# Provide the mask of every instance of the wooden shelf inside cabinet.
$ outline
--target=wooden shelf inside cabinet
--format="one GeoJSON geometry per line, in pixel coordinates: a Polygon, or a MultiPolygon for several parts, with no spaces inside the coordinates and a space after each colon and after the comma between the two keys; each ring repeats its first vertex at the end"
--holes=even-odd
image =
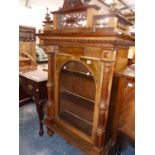
{"type": "Polygon", "coordinates": [[[82,72],[74,70],[68,69],[62,69],[62,72],[64,72],[77,76],[81,76],[85,78],[93,79],[93,77],[90,72],[82,72]]]}
{"type": "MultiPolygon", "coordinates": [[[[61,92],[66,91],[68,92],[67,95],[69,94],[71,98],[72,97],[74,96],[74,99],[76,96],[76,100],[78,98],[82,99],[86,102],[95,102],[95,92],[94,94],[95,88],[95,84],[93,76],[92,76],[88,70],[79,70],[71,69],[65,68],[67,69],[61,69],[60,82],[60,86],[61,92]],[[89,90],[91,91],[86,91],[89,90]],[[88,74],[89,72],[89,76],[88,74]],[[76,86],[75,84],[76,82],[76,86]],[[71,82],[68,82],[69,81],[71,82]]],[[[78,101],[81,102],[81,100],[78,101]]]]}
{"type": "Polygon", "coordinates": [[[88,120],[85,120],[77,115],[76,115],[71,112],[66,110],[67,111],[65,111],[58,116],[61,118],[66,122],[77,129],[81,131],[87,135],[91,135],[92,133],[92,123],[87,121],[88,120]]]}
{"type": "Polygon", "coordinates": [[[88,106],[89,104],[92,105],[96,102],[95,101],[88,98],[82,96],[78,94],[71,92],[67,90],[66,90],[62,92],[61,95],[61,96],[66,98],[71,99],[73,98],[73,102],[74,101],[78,100],[79,102],[78,101],[79,104],[82,103],[84,104],[80,105],[86,108],[91,108],[88,106]]]}
{"type": "Polygon", "coordinates": [[[91,135],[92,131],[93,113],[94,109],[94,105],[95,101],[92,100],[81,96],[77,94],[73,93],[69,91],[65,91],[61,93],[59,99],[59,109],[60,117],[73,126],[85,133],[89,135],[91,135]]]}

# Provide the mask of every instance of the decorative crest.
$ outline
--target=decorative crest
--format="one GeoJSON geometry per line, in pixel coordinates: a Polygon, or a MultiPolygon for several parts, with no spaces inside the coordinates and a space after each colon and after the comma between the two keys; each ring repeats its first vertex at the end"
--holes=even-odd
{"type": "Polygon", "coordinates": [[[48,13],[48,9],[47,7],[47,12],[45,17],[46,21],[51,21],[50,14],[48,13]]]}
{"type": "Polygon", "coordinates": [[[71,9],[77,7],[81,7],[85,5],[80,1],[82,0],[65,0],[63,5],[62,10],[66,10],[71,9]]]}

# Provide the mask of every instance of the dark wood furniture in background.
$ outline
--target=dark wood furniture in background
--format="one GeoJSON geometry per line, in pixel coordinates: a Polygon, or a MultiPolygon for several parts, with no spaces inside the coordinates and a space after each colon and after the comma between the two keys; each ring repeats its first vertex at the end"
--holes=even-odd
{"type": "Polygon", "coordinates": [[[20,71],[19,79],[20,85],[20,94],[22,97],[26,97],[27,98],[22,98],[22,100],[20,100],[20,105],[27,100],[29,102],[33,100],[35,103],[37,111],[39,118],[39,122],[40,126],[39,135],[42,136],[43,134],[43,126],[42,122],[44,115],[44,109],[45,103],[47,100],[47,86],[46,88],[47,80],[47,72],[42,70],[44,69],[40,66],[38,66],[37,69],[33,70],[20,71]]]}
{"type": "Polygon", "coordinates": [[[125,131],[124,133],[121,129],[118,129],[117,137],[116,141],[117,140],[114,146],[112,151],[108,153],[110,154],[107,155],[117,155],[115,154],[119,155],[124,154],[135,155],[135,140],[131,138],[128,134],[127,135],[125,131]]]}
{"type": "Polygon", "coordinates": [[[36,62],[36,31],[35,27],[24,26],[20,25],[19,28],[19,56],[20,56],[24,53],[28,54],[31,58],[34,61],[32,62],[36,62]]]}
{"type": "Polygon", "coordinates": [[[44,47],[45,51],[48,55],[48,81],[47,85],[48,89],[47,116],[44,121],[50,135],[56,132],[65,138],[68,142],[77,146],[88,154],[93,155],[105,154],[106,135],[108,135],[107,126],[109,107],[113,74],[126,68],[128,61],[128,52],[129,46],[134,46],[134,38],[129,35],[128,27],[132,24],[123,17],[115,13],[111,13],[104,15],[97,15],[99,7],[95,5],[85,5],[79,0],[65,0],[63,6],[60,10],[53,12],[53,25],[45,29],[43,33],[37,34],[41,43],[44,47]]]}
{"type": "Polygon", "coordinates": [[[111,131],[110,136],[112,137],[108,137],[109,141],[109,145],[111,145],[109,155],[117,154],[116,153],[116,152],[119,154],[124,150],[127,143],[133,148],[134,148],[135,140],[135,68],[134,64],[128,67],[124,70],[115,74],[113,82],[112,93],[111,97],[110,112],[108,124],[108,130],[110,130],[111,131]]]}
{"type": "Polygon", "coordinates": [[[19,71],[24,70],[32,70],[37,68],[37,64],[33,58],[27,53],[26,52],[22,52],[20,53],[19,62],[19,71]]]}
{"type": "MultiPolygon", "coordinates": [[[[33,27],[23,26],[19,26],[19,71],[30,70],[28,71],[32,70],[37,69],[37,66],[35,57],[36,53],[35,48],[35,39],[36,41],[35,32],[35,28],[33,27]]],[[[25,92],[21,85],[19,85],[19,100],[20,106],[30,102],[32,101],[32,96],[31,96],[26,93],[25,92]]]]}
{"type": "Polygon", "coordinates": [[[36,35],[35,37],[36,32],[35,27],[23,26],[20,25],[19,28],[19,41],[28,42],[34,41],[32,42],[36,41],[36,35]]]}

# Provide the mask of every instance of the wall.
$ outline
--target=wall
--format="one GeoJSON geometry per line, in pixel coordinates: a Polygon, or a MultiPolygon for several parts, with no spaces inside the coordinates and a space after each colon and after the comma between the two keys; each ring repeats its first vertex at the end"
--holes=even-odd
{"type": "Polygon", "coordinates": [[[46,10],[47,6],[49,8],[49,12],[54,11],[59,9],[60,6],[61,8],[63,4],[63,0],[29,0],[30,2],[29,4],[31,8],[26,7],[26,0],[19,0],[19,25],[22,25],[36,27],[37,32],[38,30],[38,29],[42,28],[43,23],[41,22],[44,20],[46,12],[47,12],[46,10]]]}

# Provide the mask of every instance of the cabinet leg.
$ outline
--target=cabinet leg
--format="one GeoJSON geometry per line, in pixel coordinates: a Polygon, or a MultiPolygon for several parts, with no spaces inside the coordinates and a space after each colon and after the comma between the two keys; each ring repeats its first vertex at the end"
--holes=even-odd
{"type": "Polygon", "coordinates": [[[43,109],[44,105],[44,102],[40,102],[40,119],[39,117],[40,128],[39,135],[42,136],[43,136],[44,131],[43,130],[43,125],[42,121],[44,118],[44,107],[43,109]]]}
{"type": "Polygon", "coordinates": [[[47,132],[49,136],[52,136],[54,133],[51,129],[47,128],[47,132]]]}
{"type": "Polygon", "coordinates": [[[42,136],[43,136],[44,131],[43,130],[43,125],[42,121],[44,117],[44,112],[43,105],[44,107],[44,102],[40,101],[38,104],[38,102],[34,102],[36,103],[37,113],[38,111],[39,123],[39,127],[40,125],[39,130],[39,135],[42,136]]]}
{"type": "Polygon", "coordinates": [[[39,135],[42,136],[43,136],[43,132],[44,134],[43,130],[39,130],[39,135]]]}

